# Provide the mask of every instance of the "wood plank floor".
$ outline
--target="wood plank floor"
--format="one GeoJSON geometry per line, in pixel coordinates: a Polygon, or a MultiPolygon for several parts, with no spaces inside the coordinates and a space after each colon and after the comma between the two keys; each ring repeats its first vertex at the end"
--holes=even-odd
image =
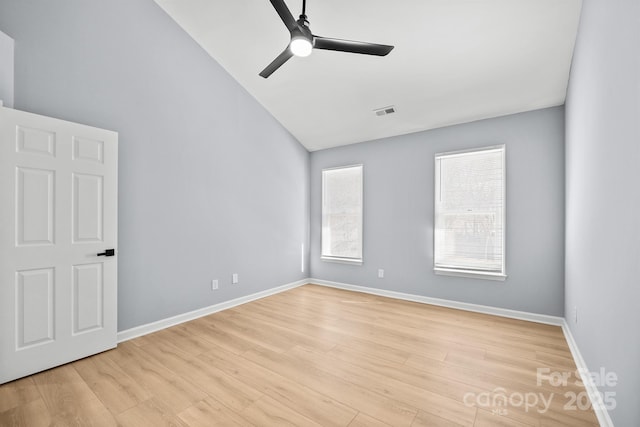
{"type": "Polygon", "coordinates": [[[285,426],[598,426],[593,410],[580,407],[585,392],[575,375],[576,368],[560,328],[311,285],[307,285],[120,344],[116,349],[0,386],[0,426],[216,426],[285,426]],[[556,380],[563,373],[571,373],[564,386],[537,376],[539,367],[556,380]]]}

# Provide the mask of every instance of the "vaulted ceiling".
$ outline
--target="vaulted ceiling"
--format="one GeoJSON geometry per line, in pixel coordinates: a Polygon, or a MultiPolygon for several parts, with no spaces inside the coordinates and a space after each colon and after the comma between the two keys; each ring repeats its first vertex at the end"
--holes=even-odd
{"type": "MultiPolygon", "coordinates": [[[[384,57],[316,50],[307,58],[293,57],[266,80],[258,75],[289,43],[289,33],[268,0],[154,0],[310,151],[558,105],[564,103],[582,0],[406,0],[402,1],[364,0],[308,0],[306,11],[312,32],[322,36],[395,45],[394,51],[384,57]],[[394,105],[396,113],[379,116],[373,110],[394,105]]],[[[302,9],[302,0],[284,0],[296,19],[302,9]]]]}

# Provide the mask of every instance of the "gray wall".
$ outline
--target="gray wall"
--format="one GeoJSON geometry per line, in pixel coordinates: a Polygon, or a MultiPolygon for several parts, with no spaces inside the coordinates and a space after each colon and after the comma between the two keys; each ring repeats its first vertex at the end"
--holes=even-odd
{"type": "Polygon", "coordinates": [[[601,368],[618,375],[619,381],[616,387],[601,387],[601,391],[616,392],[617,407],[610,415],[617,426],[640,426],[640,368],[640,309],[640,160],[640,2],[636,0],[585,0],[573,62],[566,105],[566,313],[571,331],[590,370],[597,371],[601,368]],[[578,310],[578,323],[574,321],[573,311],[576,306],[578,310]]]}
{"type": "Polygon", "coordinates": [[[0,100],[2,100],[5,107],[12,107],[14,98],[14,40],[4,33],[0,31],[0,100]]]}
{"type": "Polygon", "coordinates": [[[314,278],[439,298],[558,316],[563,315],[564,245],[564,115],[562,107],[547,109],[320,151],[311,152],[311,273],[314,278]],[[505,282],[434,275],[433,265],[434,153],[486,146],[505,143],[507,159],[507,221],[506,262],[508,277],[505,282]],[[321,185],[321,170],[326,167],[364,163],[364,239],[363,266],[356,266],[320,261],[321,185]],[[385,278],[377,279],[378,268],[385,269],[385,278]]]}
{"type": "Polygon", "coordinates": [[[308,243],[308,152],[151,0],[86,1],[82,0],[0,0],[0,29],[15,39],[15,108],[119,131],[119,331],[163,318],[302,279],[308,274],[301,272],[301,243],[308,243]],[[210,280],[219,278],[221,290],[210,291],[210,280]],[[230,285],[232,273],[239,273],[240,284],[230,285]]]}

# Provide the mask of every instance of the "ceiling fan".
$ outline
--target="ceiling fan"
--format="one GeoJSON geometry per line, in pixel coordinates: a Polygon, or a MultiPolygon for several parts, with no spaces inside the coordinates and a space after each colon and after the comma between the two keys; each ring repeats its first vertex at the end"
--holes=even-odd
{"type": "Polygon", "coordinates": [[[372,55],[383,56],[387,55],[395,46],[322,37],[312,34],[306,14],[306,0],[303,0],[302,13],[297,21],[293,17],[283,0],[270,0],[276,11],[291,34],[291,40],[286,49],[259,74],[262,78],[267,78],[293,56],[308,56],[311,52],[313,48],[320,49],[372,55]]]}

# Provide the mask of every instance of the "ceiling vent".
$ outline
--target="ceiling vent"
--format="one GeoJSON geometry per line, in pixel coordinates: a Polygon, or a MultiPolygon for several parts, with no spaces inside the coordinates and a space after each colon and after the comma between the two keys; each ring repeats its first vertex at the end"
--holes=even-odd
{"type": "Polygon", "coordinates": [[[395,106],[388,106],[378,109],[374,110],[375,114],[378,116],[383,116],[389,114],[395,113],[396,111],[395,106]]]}

